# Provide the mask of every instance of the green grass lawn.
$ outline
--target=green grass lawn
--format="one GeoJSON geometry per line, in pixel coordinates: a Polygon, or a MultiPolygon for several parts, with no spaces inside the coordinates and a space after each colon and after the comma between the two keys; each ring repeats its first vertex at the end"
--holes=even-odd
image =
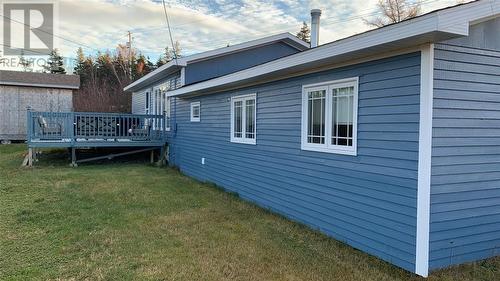
{"type": "MultiPolygon", "coordinates": [[[[195,181],[172,169],[154,167],[143,163],[117,163],[81,166],[71,169],[62,151],[46,153],[36,167],[31,169],[19,167],[26,149],[24,145],[0,145],[0,280],[258,280],[420,280],[416,276],[298,224],[254,206],[209,185],[195,181]]],[[[496,258],[436,272],[427,280],[493,280],[500,275],[500,259],[496,258]]]]}

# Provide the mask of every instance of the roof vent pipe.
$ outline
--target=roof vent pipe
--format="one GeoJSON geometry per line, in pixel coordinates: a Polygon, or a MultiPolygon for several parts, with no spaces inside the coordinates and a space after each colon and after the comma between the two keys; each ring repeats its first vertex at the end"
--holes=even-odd
{"type": "Polygon", "coordinates": [[[322,11],[319,9],[312,9],[311,12],[311,48],[317,47],[319,44],[319,38],[320,22],[320,18],[322,11]]]}

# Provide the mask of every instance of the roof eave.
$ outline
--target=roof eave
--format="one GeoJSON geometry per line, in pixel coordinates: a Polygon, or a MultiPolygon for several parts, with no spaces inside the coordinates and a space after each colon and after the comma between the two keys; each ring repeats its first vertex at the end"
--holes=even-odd
{"type": "Polygon", "coordinates": [[[12,82],[0,82],[0,85],[7,86],[13,86],[28,87],[47,88],[60,89],[77,90],[79,89],[79,85],[67,85],[53,84],[33,83],[12,82]]]}
{"type": "Polygon", "coordinates": [[[185,66],[186,64],[185,60],[180,60],[180,58],[177,62],[174,60],[164,65],[143,77],[135,81],[129,85],[124,88],[124,92],[133,92],[141,89],[148,85],[156,82],[164,77],[169,75],[177,71],[181,68],[185,66]]]}

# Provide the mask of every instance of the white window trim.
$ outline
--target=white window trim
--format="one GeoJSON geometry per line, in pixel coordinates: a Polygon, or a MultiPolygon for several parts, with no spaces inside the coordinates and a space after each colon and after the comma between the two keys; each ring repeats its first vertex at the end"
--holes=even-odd
{"type": "Polygon", "coordinates": [[[230,118],[231,129],[230,130],[230,141],[234,143],[238,143],[256,145],[257,133],[257,122],[256,118],[257,114],[257,104],[256,93],[253,94],[243,95],[231,97],[230,110],[231,111],[230,118]],[[233,107],[235,101],[243,101],[243,112],[246,112],[245,100],[255,99],[255,113],[254,117],[255,133],[255,138],[251,139],[246,137],[246,117],[243,113],[242,120],[243,118],[242,127],[242,137],[238,138],[234,137],[234,105],[233,107]]]}
{"type": "Polygon", "coordinates": [[[167,97],[166,90],[164,94],[165,96],[165,112],[167,116],[165,117],[167,118],[166,131],[170,131],[171,129],[171,114],[172,116],[171,106],[172,98],[168,96],[167,97]]]}
{"type": "Polygon", "coordinates": [[[355,156],[357,155],[357,137],[358,103],[359,77],[353,77],[349,78],[313,84],[305,85],[302,88],[302,110],[301,133],[301,149],[311,151],[340,154],[355,156]],[[353,111],[353,146],[351,147],[331,144],[331,118],[328,117],[332,114],[329,95],[331,95],[331,88],[344,87],[347,86],[354,86],[353,111]],[[327,96],[325,102],[326,106],[325,107],[326,120],[325,127],[325,144],[312,144],[307,142],[308,103],[307,94],[309,91],[315,89],[326,90],[327,96]]]}
{"type": "Polygon", "coordinates": [[[201,118],[201,104],[198,100],[198,102],[192,102],[190,105],[190,121],[193,122],[200,122],[201,118]],[[194,110],[195,107],[199,107],[199,113],[198,117],[193,116],[194,110]]]}
{"type": "Polygon", "coordinates": [[[151,89],[148,89],[143,92],[144,94],[145,101],[144,106],[144,114],[149,115],[151,111],[151,106],[152,96],[151,89]]]}

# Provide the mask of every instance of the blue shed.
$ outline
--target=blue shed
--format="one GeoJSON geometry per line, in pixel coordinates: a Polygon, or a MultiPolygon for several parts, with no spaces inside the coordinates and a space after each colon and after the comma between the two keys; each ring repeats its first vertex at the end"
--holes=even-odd
{"type": "Polygon", "coordinates": [[[207,79],[168,91],[171,128],[168,137],[170,150],[169,161],[186,174],[200,180],[215,183],[261,206],[308,225],[352,246],[422,276],[427,276],[430,270],[498,255],[500,250],[500,34],[500,1],[484,0],[440,10],[409,20],[286,56],[224,75],[211,74],[209,68],[200,65],[200,77],[207,79]]]}

